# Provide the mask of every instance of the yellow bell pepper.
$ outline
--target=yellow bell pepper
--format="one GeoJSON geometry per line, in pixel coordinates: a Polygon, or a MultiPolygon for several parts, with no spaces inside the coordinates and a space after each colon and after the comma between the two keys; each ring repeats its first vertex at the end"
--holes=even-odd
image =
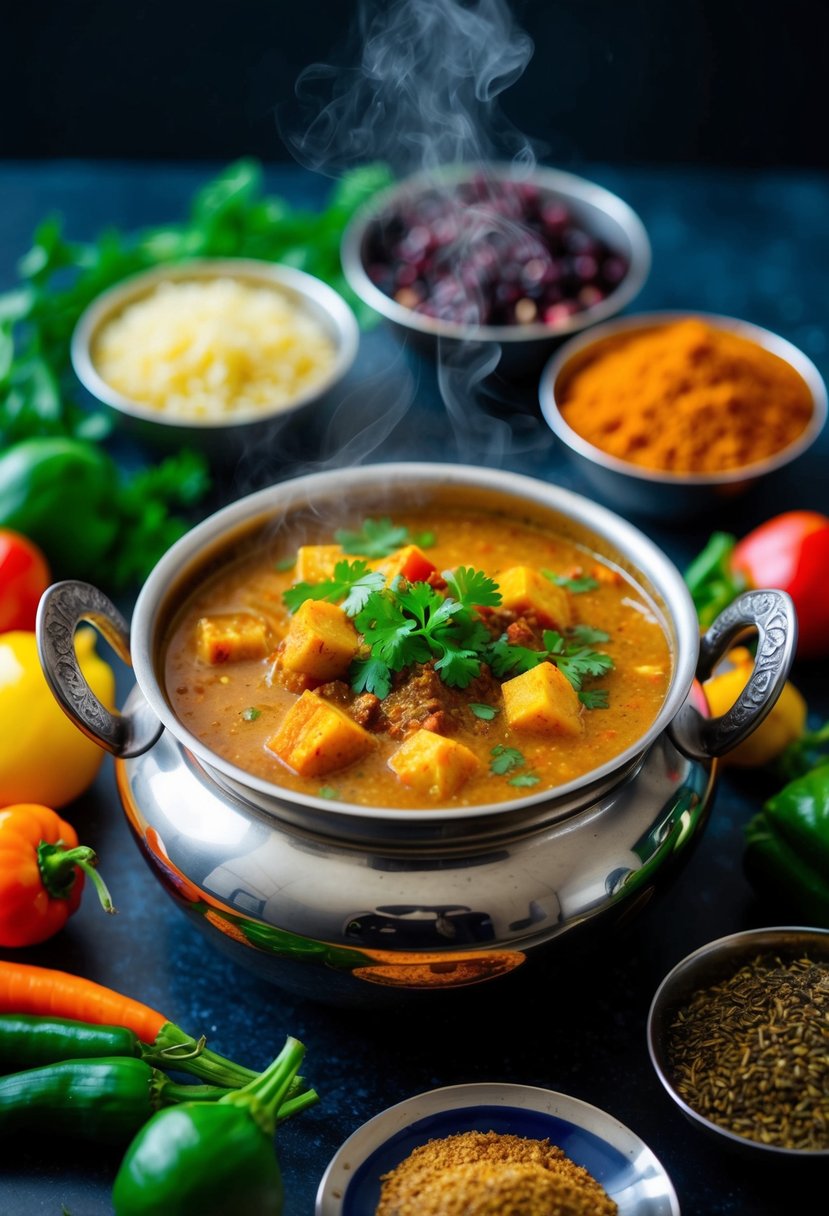
{"type": "MultiPolygon", "coordinates": [[[[778,699],[765,719],[746,740],[723,756],[721,763],[725,765],[747,768],[765,765],[776,759],[789,745],[801,737],[806,727],[807,706],[802,694],[787,681],[778,699]]],[[[741,646],[730,651],[726,659],[728,666],[718,670],[702,685],[712,714],[718,716],[726,712],[735,702],[747,683],[752,671],[754,660],[750,652],[741,646]]]]}
{"type": "MultiPolygon", "coordinates": [[[[105,753],[76,727],[58,704],[43,675],[33,632],[13,631],[0,635],[0,807],[21,803],[38,803],[56,808],[63,807],[88,789],[97,775],[105,753]]],[[[114,709],[115,679],[112,669],[95,651],[95,632],[87,627],[76,634],[76,651],[81,669],[93,692],[108,709],[114,709]]]]}

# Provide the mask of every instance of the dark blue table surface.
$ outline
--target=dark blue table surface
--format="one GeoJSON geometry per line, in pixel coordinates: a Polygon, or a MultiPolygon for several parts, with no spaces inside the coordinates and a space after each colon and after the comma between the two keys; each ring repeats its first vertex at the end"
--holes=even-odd
{"type": "MultiPolygon", "coordinates": [[[[758,902],[742,874],[742,827],[764,798],[763,778],[722,774],[709,824],[677,880],[620,933],[534,985],[481,985],[455,1000],[389,1013],[347,1011],[295,999],[245,972],[214,950],[169,901],[140,859],[119,807],[109,756],[91,792],[66,811],[86,841],[96,848],[120,914],[107,920],[89,894],[61,936],[43,946],[3,956],[77,972],[141,999],[192,1031],[207,1033],[213,1047],[257,1069],[269,1063],[289,1031],[307,1044],[306,1073],[321,1094],[320,1104],[279,1130],[287,1216],[312,1216],[318,1182],[335,1149],[365,1120],[410,1095],[438,1086],[475,1081],[511,1081],[555,1089],[601,1107],[637,1133],[660,1158],[675,1184],[684,1216],[777,1216],[793,1208],[802,1179],[796,1170],[759,1168],[703,1139],[671,1105],[648,1064],[644,1028],[649,1002],[664,973],[685,954],[708,940],[748,927],[779,923],[775,904],[758,902]]],[[[819,175],[771,172],[737,173],[588,165],[581,171],[622,195],[639,211],[653,244],[653,273],[631,310],[697,309],[743,317],[788,337],[829,374],[829,324],[824,274],[829,261],[829,179],[819,175]]],[[[526,402],[500,417],[465,401],[460,413],[444,409],[431,366],[402,351],[391,336],[379,328],[365,335],[348,387],[356,391],[327,438],[324,463],[287,465],[260,458],[241,463],[217,491],[225,497],[312,467],[389,459],[451,459],[518,470],[589,493],[526,402]]],[[[126,229],[181,217],[194,190],[218,167],[68,163],[0,165],[0,290],[10,287],[35,225],[46,213],[63,213],[69,237],[86,239],[110,224],[126,229]]],[[[0,1145],[0,1216],[106,1216],[119,1153],[52,1138],[46,1133],[0,1145]]],[[[829,511],[826,474],[829,432],[766,493],[739,501],[728,516],[680,528],[669,521],[636,521],[682,568],[701,546],[714,523],[740,534],[778,510],[801,507],[829,511]]],[[[327,195],[328,182],[288,167],[268,171],[268,188],[295,202],[317,207],[327,195]]],[[[829,716],[828,663],[796,665],[794,677],[817,717],[829,716]]],[[[119,673],[119,696],[125,695],[132,677],[119,673]]]]}

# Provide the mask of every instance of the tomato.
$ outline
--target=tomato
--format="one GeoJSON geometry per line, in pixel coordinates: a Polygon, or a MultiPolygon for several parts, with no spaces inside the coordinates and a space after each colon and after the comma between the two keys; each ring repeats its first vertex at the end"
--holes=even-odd
{"type": "Polygon", "coordinates": [[[829,569],[829,517],[815,511],[795,510],[774,517],[747,534],[735,547],[730,562],[732,569],[743,575],[750,586],[757,588],[775,588],[788,592],[794,603],[798,618],[798,656],[815,657],[829,654],[829,595],[825,586],[829,569]]]}
{"type": "Polygon", "coordinates": [[[39,547],[18,532],[7,529],[0,529],[0,633],[15,630],[34,631],[36,614],[40,597],[49,585],[50,573],[46,559],[39,547]]]}

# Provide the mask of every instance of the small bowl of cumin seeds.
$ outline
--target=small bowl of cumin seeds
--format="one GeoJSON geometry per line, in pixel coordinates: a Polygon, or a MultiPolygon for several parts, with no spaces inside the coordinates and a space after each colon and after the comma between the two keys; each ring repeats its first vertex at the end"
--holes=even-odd
{"type": "Polygon", "coordinates": [[[666,976],[655,993],[647,1019],[648,1052],[660,1082],[688,1120],[724,1145],[765,1159],[791,1157],[804,1161],[829,1158],[829,929],[784,926],[745,931],[710,942],[680,961],[666,976]]]}

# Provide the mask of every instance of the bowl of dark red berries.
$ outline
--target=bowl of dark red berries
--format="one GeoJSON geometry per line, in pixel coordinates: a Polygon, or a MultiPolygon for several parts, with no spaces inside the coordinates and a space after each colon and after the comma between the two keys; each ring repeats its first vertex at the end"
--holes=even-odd
{"type": "Polygon", "coordinates": [[[398,335],[424,352],[451,355],[460,347],[484,343],[500,345],[499,374],[520,378],[537,375],[546,359],[564,339],[620,312],[641,291],[650,267],[650,243],[641,220],[626,202],[600,185],[554,168],[494,164],[448,166],[406,178],[372,198],[354,217],[344,233],[341,252],[344,273],[354,292],[392,326],[398,335]]]}

